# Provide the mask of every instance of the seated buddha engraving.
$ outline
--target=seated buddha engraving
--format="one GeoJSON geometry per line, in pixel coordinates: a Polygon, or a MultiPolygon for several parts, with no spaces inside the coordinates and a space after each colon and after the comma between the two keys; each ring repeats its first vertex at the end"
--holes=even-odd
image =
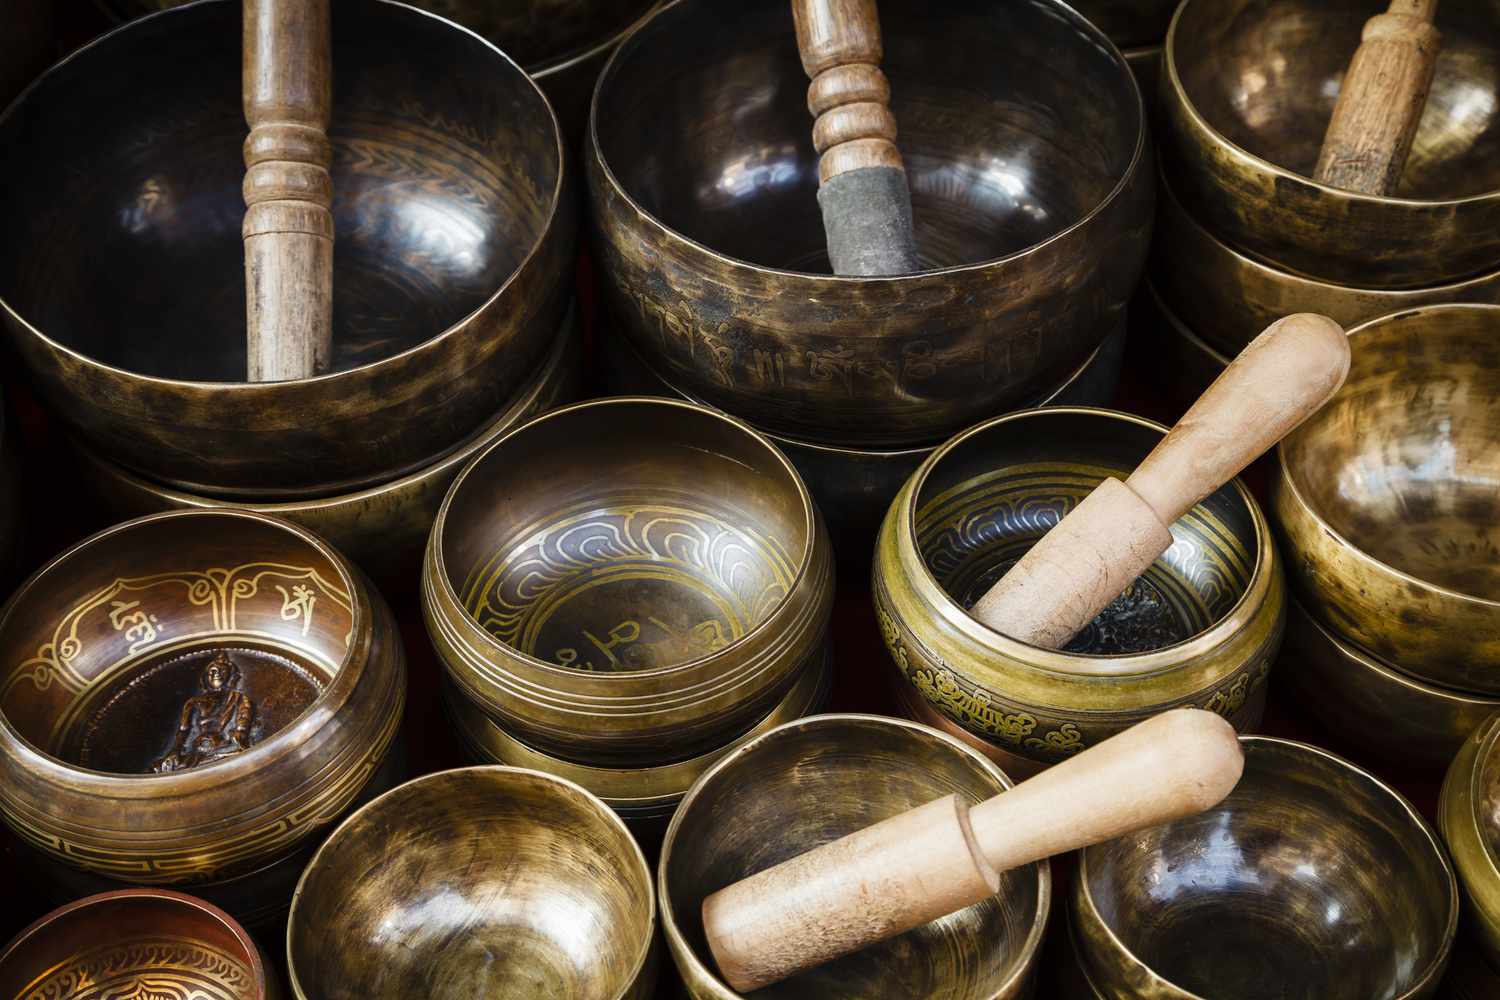
{"type": "Polygon", "coordinates": [[[151,768],[156,773],[170,773],[184,770],[237,754],[250,748],[255,707],[250,697],[239,689],[240,670],[228,652],[220,649],[206,664],[200,678],[200,692],[188,698],[181,709],[178,726],[169,749],[151,768]]]}

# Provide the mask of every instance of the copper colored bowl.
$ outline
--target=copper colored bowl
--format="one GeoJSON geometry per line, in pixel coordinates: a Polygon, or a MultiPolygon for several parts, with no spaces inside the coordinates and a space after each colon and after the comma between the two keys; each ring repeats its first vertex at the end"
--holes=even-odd
{"type": "Polygon", "coordinates": [[[131,884],[214,886],[266,871],[313,841],[355,800],[387,755],[401,718],[405,695],[404,657],[393,617],[381,598],[349,563],[315,536],[289,522],[242,511],[207,510],[150,516],[109,528],[55,558],[22,586],[0,614],[0,811],[16,836],[58,862],[131,884]]]}
{"type": "Polygon", "coordinates": [[[1465,917],[1468,930],[1495,969],[1500,971],[1500,713],[1474,730],[1453,761],[1443,785],[1439,809],[1439,823],[1451,854],[1467,901],[1465,917]]]}
{"type": "Polygon", "coordinates": [[[574,201],[564,183],[562,142],[548,103],[523,71],[483,39],[438,18],[388,2],[338,4],[333,17],[334,277],[334,372],[314,379],[245,384],[245,337],[240,4],[206,1],[139,19],[80,49],[54,67],[0,118],[0,211],[9,223],[0,241],[0,314],[41,397],[93,450],[147,478],[201,495],[278,499],[350,492],[427,467],[493,416],[540,362],[563,316],[573,273],[574,201]]]}
{"type": "Polygon", "coordinates": [[[655,984],[655,900],[649,866],[624,824],[604,803],[574,783],[528,769],[477,767],[429,774],[392,790],[354,814],[331,835],[309,865],[295,895],[287,929],[287,959],[296,1000],[344,1000],[348,998],[508,998],[540,1000],[650,1000],[655,984]]]}
{"type": "Polygon", "coordinates": [[[1072,894],[1071,919],[1085,973],[1102,997],[1160,1000],[1263,1000],[1270,996],[1314,1000],[1423,1000],[1437,995],[1458,923],[1458,893],[1452,868],[1433,830],[1401,796],[1366,772],[1313,746],[1263,737],[1242,737],[1247,767],[1237,787],[1222,803],[1196,816],[1083,849],[1072,894]]]}
{"type": "MultiPolygon", "coordinates": [[[[955,792],[975,803],[1006,790],[1012,783],[994,764],[960,743],[929,728],[901,720],[861,715],[821,715],[787,723],[741,746],[698,779],[684,799],[666,834],[658,871],[658,890],[666,941],[692,1000],[731,1000],[740,996],[720,980],[704,939],[700,910],[706,895],[747,876],[878,821],[955,792]]],[[[753,993],[766,1000],[907,997],[925,1000],[1017,1000],[1030,995],[1051,903],[1051,875],[1047,861],[1003,873],[1001,891],[993,898],[908,933],[753,993]]]]}
{"type": "Polygon", "coordinates": [[[1377,319],[1349,331],[1353,362],[1343,388],[1313,417],[1281,442],[1271,491],[1273,510],[1288,548],[1299,556],[1288,564],[1300,600],[1312,615],[1342,636],[1413,677],[1446,688],[1500,696],[1500,306],[1452,305],[1424,307],[1377,319]]]}
{"type": "Polygon", "coordinates": [[[275,1000],[279,992],[254,941],[229,915],[202,900],[167,890],[129,889],[92,896],[61,907],[29,926],[0,953],[0,996],[22,1000],[275,1000]]]}
{"type": "Polygon", "coordinates": [[[1401,184],[1393,197],[1358,195],[1310,179],[1347,65],[1358,45],[1364,23],[1384,8],[1362,0],[1185,0],[1177,11],[1166,44],[1162,83],[1161,156],[1178,195],[1192,215],[1227,243],[1282,268],[1327,281],[1365,288],[1418,288],[1494,271],[1500,260],[1500,49],[1496,41],[1496,8],[1491,0],[1452,0],[1441,5],[1435,21],[1443,36],[1434,83],[1401,184]]]}
{"type": "Polygon", "coordinates": [[[948,0],[938,18],[922,0],[886,0],[879,5],[885,44],[882,64],[891,81],[925,272],[900,277],[856,278],[829,275],[806,96],[790,11],[781,0],[680,0],[661,9],[623,42],[600,77],[585,151],[604,301],[645,360],[676,387],[774,434],[806,441],[889,451],[931,443],[985,415],[1023,404],[1062,382],[1118,324],[1142,265],[1150,228],[1152,175],[1142,100],[1130,70],[1108,39],[1063,4],[1049,0],[948,0]]]}

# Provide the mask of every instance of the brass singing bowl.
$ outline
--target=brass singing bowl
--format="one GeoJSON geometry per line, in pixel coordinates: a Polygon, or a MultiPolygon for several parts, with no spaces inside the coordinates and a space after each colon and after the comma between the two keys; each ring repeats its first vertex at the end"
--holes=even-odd
{"type": "Polygon", "coordinates": [[[1164,301],[1150,276],[1143,279],[1131,304],[1130,319],[1130,337],[1142,350],[1141,356],[1155,359],[1149,374],[1165,397],[1184,410],[1206,390],[1228,365],[1231,359],[1211,345],[1186,325],[1164,301]]]}
{"type": "Polygon", "coordinates": [[[286,934],[290,981],[296,1000],[340,1000],[344,998],[487,997],[539,1000],[649,1000],[654,990],[656,909],[650,868],[622,821],[600,800],[571,781],[516,767],[475,767],[430,774],[399,786],[355,813],[330,836],[309,865],[295,894],[286,934]]]}
{"type": "Polygon", "coordinates": [[[1406,676],[1399,668],[1361,650],[1314,619],[1294,599],[1291,603],[1280,677],[1298,705],[1343,740],[1385,759],[1412,767],[1446,769],[1471,732],[1500,709],[1500,698],[1446,689],[1406,676]]]}
{"type": "Polygon", "coordinates": [[[1297,594],[1309,612],[1341,635],[1413,677],[1441,687],[1500,696],[1500,307],[1476,305],[1427,306],[1378,319],[1348,331],[1353,361],[1343,388],[1315,415],[1281,442],[1270,494],[1279,529],[1297,558],[1288,564],[1297,594]]]}
{"type": "Polygon", "coordinates": [[[778,0],[726,4],[680,0],[661,9],[623,41],[599,78],[585,154],[604,302],[647,363],[682,390],[770,432],[800,440],[885,450],[931,444],[977,419],[1024,403],[1063,381],[1118,324],[1141,268],[1150,227],[1152,177],[1142,101],[1129,69],[1105,36],[1059,2],[1032,0],[1004,4],[954,0],[936,18],[920,0],[888,0],[880,6],[885,45],[882,67],[891,80],[924,272],[876,279],[829,275],[806,93],[789,8],[778,0]]]}
{"type": "Polygon", "coordinates": [[[317,499],[274,502],[241,502],[202,497],[147,480],[106,459],[75,440],[74,447],[81,464],[82,478],[95,498],[109,513],[122,518],[169,510],[231,507],[282,517],[316,532],[362,569],[388,593],[414,591],[420,576],[423,551],[439,506],[453,480],[472,457],[487,445],[534,416],[575,399],[579,393],[581,336],[571,309],[547,356],[497,416],[442,459],[397,480],[350,493],[317,499]]]}
{"type": "Polygon", "coordinates": [[[1123,50],[1158,43],[1165,37],[1178,0],[1075,0],[1071,6],[1108,35],[1111,40],[1123,50]]]}
{"type": "Polygon", "coordinates": [[[105,998],[192,998],[196,1000],[274,1000],[280,993],[254,940],[227,914],[206,902],[184,894],[158,889],[126,889],[83,898],[53,911],[26,928],[0,954],[0,995],[10,1000],[101,1000],[105,998]]]}
{"type": "Polygon", "coordinates": [[[1435,22],[1443,37],[1435,78],[1400,186],[1393,197],[1358,194],[1315,182],[1311,177],[1348,62],[1358,47],[1364,23],[1381,9],[1361,0],[1185,0],[1176,14],[1166,43],[1159,136],[1167,173],[1188,211],[1227,243],[1286,269],[1327,281],[1363,288],[1418,288],[1494,271],[1500,260],[1500,51],[1495,42],[1495,8],[1491,0],[1457,0],[1442,5],[1435,22]]]}
{"type": "Polygon", "coordinates": [[[1500,971],[1500,713],[1473,731],[1452,762],[1442,788],[1439,806],[1439,824],[1451,854],[1466,898],[1465,920],[1470,934],[1484,952],[1491,967],[1500,971]]]}
{"type": "Polygon", "coordinates": [[[405,699],[404,656],[392,613],[354,567],[316,536],[288,522],[244,511],[208,510],[153,515],[109,528],[55,558],[24,583],[0,614],[0,814],[19,838],[55,861],[133,885],[210,886],[265,871],[319,835],[355,800],[385,758],[399,724],[405,699]]]}
{"type": "Polygon", "coordinates": [[[280,500],[343,493],[404,476],[435,461],[495,414],[540,362],[564,312],[573,274],[574,200],[565,189],[561,138],[548,103],[523,71],[492,45],[444,20],[389,2],[363,4],[333,17],[334,287],[333,373],[280,383],[246,383],[242,180],[241,5],[206,1],[137,20],[78,50],[53,68],[0,118],[0,210],[11,223],[0,240],[0,312],[38,393],[98,453],[150,479],[201,495],[280,500]]]}
{"type": "MultiPolygon", "coordinates": [[[[664,935],[691,1000],[729,1000],[740,997],[719,978],[705,939],[700,912],[704,897],[734,882],[879,821],[955,792],[976,803],[1012,787],[1004,772],[975,751],[930,728],[902,720],[864,715],[819,715],[787,723],[744,744],[705,773],[688,792],[667,830],[658,870],[658,889],[664,935]]],[[[1000,891],[990,899],[909,932],[755,992],[756,998],[836,1000],[882,996],[930,1000],[1017,1000],[1030,994],[1051,904],[1051,870],[1045,861],[1002,873],[1000,891]]]]}
{"type": "Polygon", "coordinates": [[[1160,1000],[1261,1000],[1268,996],[1325,1000],[1417,1000],[1435,996],[1452,948],[1458,919],[1458,893],[1454,872],[1434,832],[1405,799],[1373,776],[1316,747],[1268,737],[1242,737],[1246,771],[1225,801],[1201,814],[1086,848],[1080,854],[1070,913],[1082,964],[1093,983],[1106,997],[1160,1000]]]}
{"type": "Polygon", "coordinates": [[[733,417],[688,403],[648,397],[618,397],[573,405],[536,418],[485,448],[455,480],[436,520],[424,563],[422,598],[428,632],[450,679],[510,733],[538,750],[576,762],[614,767],[664,765],[722,747],[768,714],[821,658],[834,593],[831,546],[816,507],[792,465],[767,439],[733,417]]]}
{"type": "Polygon", "coordinates": [[[1171,526],[1174,544],[1136,583],[1063,651],[1033,646],[997,632],[972,617],[967,610],[1025,551],[1108,475],[1126,478],[1160,440],[1167,429],[1146,419],[1110,410],[1054,406],[1008,414],[977,425],[936,450],[901,488],[880,530],[872,587],[877,617],[900,684],[968,731],[1041,765],[1059,762],[1167,708],[1191,706],[1221,713],[1243,731],[1258,723],[1264,708],[1265,683],[1281,643],[1285,619],[1285,588],[1280,561],[1260,508],[1238,479],[1220,488],[1171,526]]]}

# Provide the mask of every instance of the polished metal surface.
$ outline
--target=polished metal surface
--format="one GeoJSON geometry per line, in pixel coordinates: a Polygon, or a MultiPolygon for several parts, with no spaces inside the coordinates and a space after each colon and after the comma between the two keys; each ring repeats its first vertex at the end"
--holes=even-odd
{"type": "Polygon", "coordinates": [[[536,771],[501,767],[476,767],[430,774],[394,789],[348,818],[318,851],[298,886],[287,928],[287,957],[296,1000],[405,1000],[418,997],[537,1000],[649,1000],[654,992],[656,908],[650,869],[628,830],[604,803],[575,784],[536,771]]]}
{"type": "Polygon", "coordinates": [[[1467,900],[1464,917],[1468,932],[1496,970],[1500,970],[1500,714],[1495,715],[1473,731],[1453,760],[1440,794],[1439,821],[1467,900]]]}
{"type": "Polygon", "coordinates": [[[1436,996],[1459,922],[1455,875],[1434,832],[1405,799],[1369,774],[1315,747],[1266,737],[1242,737],[1247,767],[1236,789],[1221,804],[1192,817],[1084,849],[1080,856],[1070,912],[1083,966],[1103,997],[1145,1000],[1372,1000],[1417,1000],[1436,996]]]}
{"type": "MultiPolygon", "coordinates": [[[[668,829],[658,870],[658,892],[666,941],[692,1000],[731,1000],[738,997],[718,976],[704,937],[700,909],[705,896],[742,878],[886,818],[954,792],[976,803],[1001,792],[1012,784],[999,769],[976,752],[937,731],[905,721],[872,716],[820,715],[788,723],[742,746],[703,775],[689,791],[668,829]]],[[[1046,861],[1002,873],[1000,892],[991,899],[900,936],[753,993],[768,1000],[848,1000],[880,996],[942,1000],[1019,1000],[1030,995],[1051,902],[1051,869],[1046,861]]]]}
{"type": "Polygon", "coordinates": [[[80,49],[53,69],[0,119],[0,210],[10,223],[0,240],[0,316],[43,400],[100,454],[143,475],[197,494],[286,499],[352,491],[429,465],[494,415],[540,361],[561,320],[572,278],[575,198],[564,182],[562,143],[554,117],[534,83],[494,46],[442,20],[393,3],[334,4],[334,225],[334,372],[318,378],[279,383],[245,384],[245,309],[242,222],[241,16],[238,3],[205,2],[142,18],[80,49]]]}

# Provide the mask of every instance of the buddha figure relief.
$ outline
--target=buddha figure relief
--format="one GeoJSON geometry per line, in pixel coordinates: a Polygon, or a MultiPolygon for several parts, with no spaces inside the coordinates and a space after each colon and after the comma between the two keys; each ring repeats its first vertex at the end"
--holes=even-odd
{"type": "Polygon", "coordinates": [[[202,671],[199,693],[187,699],[182,708],[177,729],[170,749],[151,768],[156,773],[170,773],[184,770],[237,754],[250,748],[254,706],[249,696],[239,689],[240,670],[228,652],[221,649],[211,658],[202,671]]]}

